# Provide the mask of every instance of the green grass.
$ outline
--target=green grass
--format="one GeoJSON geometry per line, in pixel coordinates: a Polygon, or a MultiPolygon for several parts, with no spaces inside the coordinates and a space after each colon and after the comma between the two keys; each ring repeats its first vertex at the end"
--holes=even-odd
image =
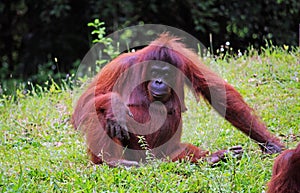
{"type": "MultiPolygon", "coordinates": [[[[266,189],[266,184],[270,178],[272,165],[275,156],[262,155],[256,144],[221,118],[202,101],[198,105],[189,92],[187,98],[188,112],[184,114],[184,126],[183,141],[192,143],[212,151],[236,145],[241,145],[245,151],[240,161],[233,159],[216,167],[212,167],[204,163],[195,164],[185,163],[166,163],[155,160],[151,163],[138,168],[110,168],[106,165],[96,166],[91,164],[86,156],[84,140],[79,132],[74,131],[69,121],[72,112],[73,100],[72,91],[54,85],[48,90],[43,89],[25,96],[19,91],[13,101],[9,96],[3,96],[0,100],[0,192],[7,192],[260,192],[266,189]]],[[[268,126],[269,130],[281,138],[287,147],[295,147],[300,138],[300,105],[299,101],[300,93],[300,73],[299,50],[288,52],[282,49],[268,48],[259,55],[254,50],[250,50],[248,56],[234,58],[227,56],[223,59],[205,59],[205,63],[236,87],[241,93],[245,99],[257,112],[268,126]]]]}

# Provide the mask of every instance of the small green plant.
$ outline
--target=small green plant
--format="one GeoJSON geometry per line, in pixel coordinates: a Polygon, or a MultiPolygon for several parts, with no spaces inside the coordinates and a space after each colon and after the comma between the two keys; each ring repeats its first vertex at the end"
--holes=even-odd
{"type": "Polygon", "coordinates": [[[99,52],[99,58],[96,62],[96,64],[102,68],[104,64],[106,64],[109,60],[114,58],[119,55],[119,52],[117,47],[116,49],[113,45],[113,41],[111,38],[107,37],[105,37],[106,33],[105,30],[107,29],[103,26],[104,24],[104,22],[100,22],[100,20],[98,19],[96,19],[92,22],[88,23],[89,28],[90,27],[93,27],[94,29],[91,33],[91,35],[96,35],[96,38],[91,42],[94,44],[99,44],[103,46],[103,51],[102,48],[99,52]],[[108,58],[105,56],[106,54],[108,57],[108,58]]]}
{"type": "Polygon", "coordinates": [[[141,148],[144,150],[145,150],[146,156],[146,161],[153,161],[154,159],[154,155],[151,151],[151,149],[150,149],[148,144],[145,138],[145,136],[137,136],[139,140],[138,139],[138,143],[139,143],[141,148]]]}

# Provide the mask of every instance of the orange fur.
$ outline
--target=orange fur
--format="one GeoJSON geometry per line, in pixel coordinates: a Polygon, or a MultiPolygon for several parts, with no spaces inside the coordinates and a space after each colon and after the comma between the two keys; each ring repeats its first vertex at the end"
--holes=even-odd
{"type": "Polygon", "coordinates": [[[148,46],[136,52],[123,54],[114,59],[101,70],[88,88],[79,99],[72,118],[72,121],[75,128],[80,128],[86,136],[88,151],[95,163],[109,162],[111,160],[132,160],[139,161],[145,159],[145,151],[138,151],[142,150],[137,134],[139,130],[152,131],[151,133],[144,136],[148,147],[156,157],[161,158],[170,157],[171,160],[188,159],[195,162],[200,159],[206,156],[207,152],[202,150],[198,147],[188,144],[181,144],[180,139],[182,131],[182,124],[181,113],[186,110],[184,103],[184,83],[187,83],[199,101],[199,96],[201,96],[206,100],[223,116],[236,127],[256,141],[262,146],[268,142],[272,142],[281,148],[282,145],[277,138],[267,131],[266,127],[254,113],[254,112],[244,101],[239,93],[225,81],[206,67],[199,59],[198,55],[181,43],[179,38],[173,37],[167,34],[162,34],[159,38],[155,40],[148,46]],[[149,110],[151,103],[147,91],[146,83],[136,84],[144,78],[147,71],[147,67],[146,62],[159,61],[168,63],[174,66],[179,71],[174,85],[174,93],[170,99],[163,105],[152,106],[155,115],[150,115],[149,110]],[[130,139],[118,139],[110,137],[105,129],[108,119],[115,119],[116,114],[121,114],[127,111],[128,107],[134,118],[125,117],[126,126],[130,129],[130,139]],[[161,125],[159,130],[155,131],[154,130],[163,115],[166,115],[166,120],[161,125]],[[118,105],[118,108],[113,107],[111,100],[123,101],[125,105],[118,105]],[[123,94],[132,91],[128,96],[123,94]],[[127,71],[132,68],[133,66],[133,71],[127,71]]]}
{"type": "Polygon", "coordinates": [[[299,143],[296,149],[285,150],[281,155],[279,155],[276,159],[273,168],[273,172],[272,177],[269,183],[268,184],[268,193],[300,193],[300,145],[299,143]]]}

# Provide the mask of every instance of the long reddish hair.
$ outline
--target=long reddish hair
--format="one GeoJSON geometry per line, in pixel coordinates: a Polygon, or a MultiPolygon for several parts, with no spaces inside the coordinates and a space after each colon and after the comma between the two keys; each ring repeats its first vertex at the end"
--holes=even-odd
{"type": "Polygon", "coordinates": [[[273,168],[273,172],[271,180],[268,184],[268,193],[299,193],[300,191],[300,143],[299,143],[296,149],[286,150],[280,155],[276,158],[273,168]]]}

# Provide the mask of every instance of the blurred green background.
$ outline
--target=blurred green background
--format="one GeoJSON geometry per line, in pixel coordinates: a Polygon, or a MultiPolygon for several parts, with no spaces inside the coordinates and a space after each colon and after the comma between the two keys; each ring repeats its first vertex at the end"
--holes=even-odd
{"type": "Polygon", "coordinates": [[[92,45],[91,29],[86,24],[97,18],[105,22],[106,32],[108,34],[118,29],[142,23],[149,24],[163,24],[179,28],[191,34],[201,41],[207,47],[214,47],[214,52],[228,41],[233,51],[245,50],[250,46],[259,49],[271,41],[273,45],[285,45],[294,46],[298,45],[298,28],[300,21],[300,0],[264,0],[260,1],[214,0],[201,1],[197,0],[168,0],[162,1],[156,0],[100,1],[92,0],[88,1],[80,0],[73,1],[69,0],[41,0],[37,1],[31,0],[1,0],[0,5],[0,77],[1,84],[0,94],[10,93],[19,83],[30,82],[36,84],[42,84],[51,77],[54,81],[67,78],[75,71],[81,60],[92,45]],[[213,37],[210,43],[210,33],[213,37]]]}

